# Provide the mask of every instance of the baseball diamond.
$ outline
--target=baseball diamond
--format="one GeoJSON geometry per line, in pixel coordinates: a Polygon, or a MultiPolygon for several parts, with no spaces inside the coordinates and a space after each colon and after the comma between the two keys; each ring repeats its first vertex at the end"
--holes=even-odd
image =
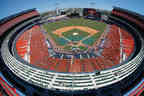
{"type": "Polygon", "coordinates": [[[100,37],[106,28],[106,24],[102,22],[99,22],[87,19],[81,18],[71,18],[73,19],[64,20],[51,23],[47,24],[44,24],[43,28],[46,29],[47,34],[45,35],[50,35],[46,37],[52,36],[51,37],[55,42],[55,46],[56,46],[62,49],[72,50],[75,46],[76,47],[79,49],[86,50],[88,46],[92,46],[100,37]]]}

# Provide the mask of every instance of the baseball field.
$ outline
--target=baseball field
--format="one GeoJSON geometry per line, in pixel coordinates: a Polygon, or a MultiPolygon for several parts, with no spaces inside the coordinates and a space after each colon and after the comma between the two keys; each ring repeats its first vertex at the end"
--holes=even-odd
{"type": "MultiPolygon", "coordinates": [[[[64,46],[64,48],[66,48],[70,49],[72,45],[70,45],[68,44],[74,42],[73,46],[78,47],[81,49],[81,48],[83,49],[87,49],[83,47],[88,46],[92,46],[101,35],[104,31],[106,27],[106,24],[102,22],[100,22],[88,19],[80,18],[73,18],[71,19],[63,20],[50,23],[42,25],[44,26],[42,27],[46,30],[47,34],[46,35],[48,35],[52,37],[55,43],[59,46],[64,46]]],[[[45,36],[47,37],[49,36],[45,36]]]]}

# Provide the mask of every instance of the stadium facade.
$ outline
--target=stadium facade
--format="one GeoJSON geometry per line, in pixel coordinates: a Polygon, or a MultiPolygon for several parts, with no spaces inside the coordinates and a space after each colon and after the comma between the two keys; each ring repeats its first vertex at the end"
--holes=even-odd
{"type": "MultiPolygon", "coordinates": [[[[132,35],[134,39],[134,50],[129,57],[125,61],[120,64],[111,67],[111,68],[96,70],[92,72],[85,72],[85,70],[81,72],[59,72],[54,71],[46,70],[42,68],[34,66],[27,61],[23,60],[18,54],[16,47],[17,42],[19,37],[31,28],[38,33],[39,27],[44,23],[58,21],[60,17],[52,12],[48,14],[53,13],[55,15],[49,18],[47,14],[45,18],[34,9],[27,10],[11,16],[5,18],[0,21],[0,39],[1,37],[0,46],[0,59],[1,64],[0,69],[1,73],[0,82],[2,90],[1,89],[1,94],[7,94],[10,96],[20,96],[24,95],[29,96],[118,96],[127,95],[132,96],[136,94],[138,95],[142,94],[143,88],[143,73],[144,67],[143,63],[144,55],[144,32],[143,34],[144,28],[144,16],[128,10],[117,7],[114,7],[110,13],[106,13],[103,15],[107,18],[102,20],[101,16],[103,11],[98,11],[91,9],[86,8],[82,10],[82,11],[76,8],[71,11],[62,12],[62,14],[67,15],[70,17],[77,17],[82,16],[89,19],[96,20],[100,21],[110,25],[114,25],[124,29],[132,35]],[[85,14],[80,14],[83,12],[85,14]]],[[[36,38],[32,39],[36,41],[36,38]]],[[[54,60],[56,59],[51,59],[54,60]]]]}

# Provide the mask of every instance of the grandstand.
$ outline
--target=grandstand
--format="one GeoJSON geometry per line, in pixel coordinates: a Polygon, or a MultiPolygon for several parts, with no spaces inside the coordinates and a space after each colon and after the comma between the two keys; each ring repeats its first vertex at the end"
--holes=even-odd
{"type": "MultiPolygon", "coordinates": [[[[142,16],[136,13],[118,7],[114,7],[106,22],[102,20],[97,20],[80,16],[75,16],[74,13],[68,15],[64,15],[55,17],[51,17],[46,20],[41,17],[39,13],[34,9],[27,10],[12,16],[5,18],[0,21],[0,35],[1,39],[0,50],[0,60],[1,64],[0,69],[1,69],[0,82],[1,86],[3,89],[0,94],[7,94],[10,96],[21,96],[21,94],[28,96],[79,96],[77,95],[87,96],[90,94],[93,96],[97,95],[100,96],[115,96],[119,96],[127,94],[127,92],[131,91],[130,96],[134,94],[138,95],[142,93],[143,89],[142,90],[143,83],[142,78],[138,88],[137,86],[133,92],[133,84],[138,85],[137,79],[140,78],[143,73],[144,43],[144,37],[143,30],[144,20],[142,16]],[[70,50],[63,49],[70,46],[70,50]],[[57,30],[62,33],[63,34],[57,33],[56,34],[57,30]],[[75,32],[77,36],[72,36],[75,32]],[[80,50],[84,48],[86,50],[80,50]],[[64,29],[59,29],[64,27],[64,29]]],[[[100,19],[100,16],[97,17],[100,19]]]]}

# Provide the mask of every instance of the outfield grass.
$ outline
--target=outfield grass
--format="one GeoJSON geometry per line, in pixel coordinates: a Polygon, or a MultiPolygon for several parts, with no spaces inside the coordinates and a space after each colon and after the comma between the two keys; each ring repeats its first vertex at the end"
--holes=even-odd
{"type": "MultiPolygon", "coordinates": [[[[62,28],[68,26],[86,26],[97,30],[100,31],[87,39],[82,42],[87,45],[92,45],[101,35],[104,31],[106,27],[106,24],[101,22],[95,22],[97,21],[81,18],[73,18],[71,19],[61,21],[57,21],[52,23],[46,24],[43,25],[46,30],[47,31],[49,35],[51,35],[54,40],[55,40],[56,44],[60,45],[64,45],[67,44],[68,41],[62,38],[61,38],[55,34],[53,34],[53,30],[54,31],[57,29],[62,28]]],[[[77,37],[73,37],[74,38],[77,40],[77,37]]],[[[72,39],[72,37],[69,37],[73,40],[75,39],[72,39]]],[[[81,40],[81,37],[80,38],[81,40]]]]}
{"type": "Polygon", "coordinates": [[[103,32],[104,31],[99,32],[96,34],[95,34],[92,36],[81,42],[83,43],[87,45],[88,45],[92,46],[97,39],[100,38],[100,37],[103,32]]]}

